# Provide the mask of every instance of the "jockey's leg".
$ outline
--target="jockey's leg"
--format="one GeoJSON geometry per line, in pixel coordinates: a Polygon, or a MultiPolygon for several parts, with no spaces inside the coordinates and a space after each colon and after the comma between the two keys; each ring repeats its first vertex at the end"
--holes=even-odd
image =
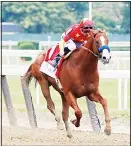
{"type": "Polygon", "coordinates": [[[76,49],[76,43],[74,42],[70,39],[66,44],[65,46],[65,50],[68,49],[70,51],[72,51],[76,49]],[[67,48],[66,49],[66,47],[67,47],[67,48]]]}
{"type": "Polygon", "coordinates": [[[62,56],[64,56],[69,52],[72,50],[75,50],[76,48],[76,47],[75,43],[71,40],[69,40],[66,44],[64,48],[64,50],[60,51],[56,56],[50,63],[55,69],[57,65],[62,56]]]}
{"type": "Polygon", "coordinates": [[[68,48],[68,46],[67,46],[65,47],[64,48],[64,55],[68,54],[71,50],[68,48]]]}

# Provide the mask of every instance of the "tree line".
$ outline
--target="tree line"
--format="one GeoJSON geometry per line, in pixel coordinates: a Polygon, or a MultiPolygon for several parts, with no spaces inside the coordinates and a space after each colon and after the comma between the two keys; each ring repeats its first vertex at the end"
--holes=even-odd
{"type": "MultiPolygon", "coordinates": [[[[13,22],[21,26],[21,31],[25,33],[61,33],[72,24],[79,23],[82,18],[87,17],[88,17],[89,13],[89,3],[87,2],[2,2],[1,7],[2,5],[2,22],[13,22]]],[[[95,27],[98,28],[107,30],[110,33],[130,33],[130,3],[128,2],[92,2],[93,7],[92,10],[93,20],[95,23],[95,27]]]]}

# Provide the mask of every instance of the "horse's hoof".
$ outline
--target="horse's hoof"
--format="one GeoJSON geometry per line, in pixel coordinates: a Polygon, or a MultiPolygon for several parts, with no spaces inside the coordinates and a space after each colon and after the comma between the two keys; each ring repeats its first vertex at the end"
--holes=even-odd
{"type": "Polygon", "coordinates": [[[64,129],[64,127],[62,123],[60,122],[61,123],[57,123],[57,129],[62,130],[64,129]]]}
{"type": "Polygon", "coordinates": [[[81,126],[80,125],[79,123],[78,125],[76,118],[75,120],[71,120],[72,123],[77,127],[81,126]]]}
{"type": "Polygon", "coordinates": [[[72,137],[73,139],[73,135],[71,134],[67,134],[67,137],[71,139],[72,137]]]}
{"type": "Polygon", "coordinates": [[[104,132],[105,132],[106,135],[111,135],[111,129],[109,128],[105,128],[104,132]]]}
{"type": "Polygon", "coordinates": [[[56,116],[55,119],[59,124],[61,120],[59,116],[56,116]]]}

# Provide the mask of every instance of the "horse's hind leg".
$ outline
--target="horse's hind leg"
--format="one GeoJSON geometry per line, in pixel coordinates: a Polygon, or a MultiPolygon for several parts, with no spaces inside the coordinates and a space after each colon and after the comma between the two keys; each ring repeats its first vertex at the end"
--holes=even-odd
{"type": "Polygon", "coordinates": [[[43,95],[45,98],[47,102],[47,107],[50,111],[55,117],[55,120],[59,122],[60,119],[58,115],[56,114],[54,102],[52,101],[50,93],[49,84],[48,82],[44,77],[43,75],[42,77],[37,79],[38,78],[36,78],[40,85],[43,95]]]}

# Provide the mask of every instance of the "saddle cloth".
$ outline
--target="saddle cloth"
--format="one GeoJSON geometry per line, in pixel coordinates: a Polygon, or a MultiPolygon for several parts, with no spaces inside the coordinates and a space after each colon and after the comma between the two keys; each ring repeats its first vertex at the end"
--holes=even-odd
{"type": "Polygon", "coordinates": [[[40,70],[42,72],[56,79],[56,77],[58,81],[60,68],[64,59],[64,57],[61,58],[57,66],[57,68],[55,68],[50,64],[48,62],[50,59],[52,61],[55,57],[60,51],[59,46],[59,44],[57,44],[51,48],[47,50],[46,54],[45,59],[41,65],[40,70]]]}

